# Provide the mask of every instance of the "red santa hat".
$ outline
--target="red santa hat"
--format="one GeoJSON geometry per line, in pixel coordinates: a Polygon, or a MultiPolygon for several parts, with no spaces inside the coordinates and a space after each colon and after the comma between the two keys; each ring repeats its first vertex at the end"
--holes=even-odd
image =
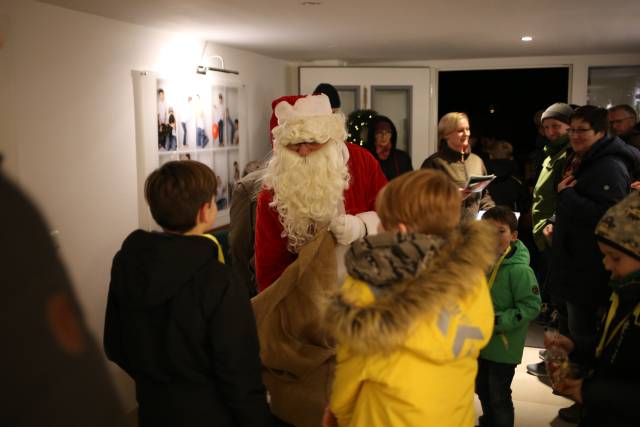
{"type": "Polygon", "coordinates": [[[284,96],[272,101],[272,114],[270,124],[273,145],[283,146],[306,142],[325,143],[331,140],[342,142],[346,140],[345,117],[340,113],[333,113],[329,98],[323,94],[295,96],[284,96]]]}

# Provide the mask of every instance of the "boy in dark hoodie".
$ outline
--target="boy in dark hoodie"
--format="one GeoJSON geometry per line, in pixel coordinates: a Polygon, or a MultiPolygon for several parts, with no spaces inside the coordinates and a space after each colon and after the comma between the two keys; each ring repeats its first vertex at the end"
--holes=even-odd
{"type": "Polygon", "coordinates": [[[113,261],[105,322],[104,343],[106,355],[135,380],[140,426],[268,426],[273,422],[267,405],[265,389],[261,381],[259,354],[255,323],[246,288],[232,282],[230,270],[225,266],[220,247],[213,237],[202,234],[213,227],[217,212],[215,200],[217,186],[215,173],[204,164],[194,161],[171,161],[156,170],[145,181],[145,196],[154,219],[163,229],[162,233],[137,230],[128,236],[113,261]]]}
{"type": "Polygon", "coordinates": [[[536,277],[529,265],[530,259],[528,249],[518,238],[518,222],[514,213],[507,206],[496,206],[486,211],[482,218],[494,226],[498,234],[497,260],[489,275],[488,283],[495,313],[494,333],[486,347],[480,351],[478,372],[476,380],[476,390],[482,406],[483,414],[480,418],[479,426],[505,427],[514,425],[514,410],[511,392],[511,384],[513,380],[516,365],[521,362],[528,325],[540,313],[541,301],[536,277]]]}

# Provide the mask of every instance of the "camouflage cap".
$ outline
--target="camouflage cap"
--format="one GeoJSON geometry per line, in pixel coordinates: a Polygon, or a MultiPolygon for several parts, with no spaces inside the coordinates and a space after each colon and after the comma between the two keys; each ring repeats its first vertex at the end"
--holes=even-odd
{"type": "Polygon", "coordinates": [[[640,260],[640,192],[636,191],[632,191],[627,197],[609,209],[598,223],[595,232],[597,239],[635,258],[640,260]]]}

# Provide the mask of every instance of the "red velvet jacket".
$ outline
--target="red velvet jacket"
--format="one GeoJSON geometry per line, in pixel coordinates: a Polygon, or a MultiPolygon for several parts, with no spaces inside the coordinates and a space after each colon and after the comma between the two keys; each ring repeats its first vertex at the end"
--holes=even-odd
{"type": "MultiPolygon", "coordinates": [[[[283,230],[277,210],[269,206],[273,197],[273,190],[262,189],[258,197],[256,216],[255,256],[257,283],[260,292],[272,284],[295,259],[298,256],[287,249],[287,238],[281,236],[283,230]]],[[[351,179],[348,188],[344,194],[345,210],[347,214],[355,215],[364,212],[374,210],[376,197],[379,191],[387,182],[378,162],[368,151],[356,145],[347,143],[349,154],[348,167],[351,179]]]]}

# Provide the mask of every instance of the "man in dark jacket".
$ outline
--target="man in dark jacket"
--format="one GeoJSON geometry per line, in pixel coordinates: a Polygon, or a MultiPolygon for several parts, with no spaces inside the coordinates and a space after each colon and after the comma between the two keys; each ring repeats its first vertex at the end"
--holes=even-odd
{"type": "Polygon", "coordinates": [[[640,131],[638,128],[637,114],[634,108],[626,104],[622,104],[609,108],[609,116],[610,130],[612,134],[621,138],[622,140],[640,150],[640,131]]]}
{"type": "Polygon", "coordinates": [[[230,270],[225,266],[221,249],[214,237],[201,234],[213,226],[217,212],[215,201],[217,179],[213,171],[203,164],[195,161],[173,161],[165,164],[148,177],[145,186],[145,195],[154,219],[163,228],[164,233],[137,230],[127,237],[113,262],[105,324],[104,343],[106,354],[135,380],[140,426],[268,426],[273,422],[267,405],[265,389],[262,383],[256,327],[246,287],[233,282],[230,270]]]}
{"type": "Polygon", "coordinates": [[[596,225],[607,209],[628,195],[633,173],[640,163],[640,152],[617,138],[606,138],[608,115],[606,110],[593,106],[584,106],[578,108],[571,117],[570,138],[571,149],[564,172],[562,181],[558,185],[557,221],[552,244],[553,261],[551,272],[552,293],[566,300],[570,335],[574,339],[585,341],[594,335],[599,317],[607,303],[610,291],[607,286],[608,276],[602,264],[602,258],[593,233],[596,225]]]}
{"type": "Polygon", "coordinates": [[[377,116],[372,121],[368,129],[367,149],[371,152],[378,161],[384,174],[388,181],[402,174],[413,170],[411,158],[406,152],[396,148],[397,140],[397,131],[392,121],[387,116],[377,116]]]}
{"type": "Polygon", "coordinates": [[[254,256],[257,197],[263,185],[262,181],[266,171],[262,168],[250,173],[237,182],[234,189],[230,209],[229,243],[230,247],[231,263],[236,279],[245,284],[251,297],[257,295],[257,285],[255,277],[255,261],[254,256]]]}
{"type": "Polygon", "coordinates": [[[528,212],[531,204],[528,192],[524,184],[516,175],[516,170],[517,166],[513,158],[513,147],[508,141],[497,141],[489,151],[489,158],[486,163],[488,173],[496,175],[496,179],[489,184],[488,189],[495,204],[509,207],[512,211],[524,214],[528,212]]]}

